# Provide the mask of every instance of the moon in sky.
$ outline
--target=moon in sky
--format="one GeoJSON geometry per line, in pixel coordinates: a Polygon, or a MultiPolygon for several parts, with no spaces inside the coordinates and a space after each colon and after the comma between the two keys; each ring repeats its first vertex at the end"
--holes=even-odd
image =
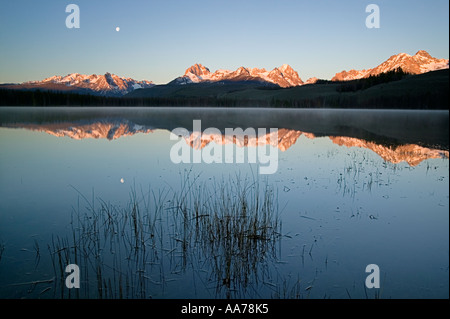
{"type": "Polygon", "coordinates": [[[116,27],[116,31],[119,32],[120,31],[120,27],[116,27]]]}
{"type": "Polygon", "coordinates": [[[121,178],[120,181],[123,185],[124,182],[124,178],[121,178]]]}

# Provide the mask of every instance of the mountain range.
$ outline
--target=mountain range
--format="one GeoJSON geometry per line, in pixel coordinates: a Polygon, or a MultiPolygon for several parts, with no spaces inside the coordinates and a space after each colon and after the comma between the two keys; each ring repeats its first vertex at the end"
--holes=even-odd
{"type": "Polygon", "coordinates": [[[153,82],[145,80],[139,81],[130,78],[120,77],[114,74],[108,73],[101,75],[94,74],[90,75],[86,75],[75,73],[64,76],[53,76],[40,81],[31,81],[16,85],[12,84],[0,86],[13,89],[37,89],[57,91],[69,91],[88,94],[107,96],[122,96],[136,89],[149,88],[155,85],[153,82]]]}
{"type": "MultiPolygon", "coordinates": [[[[231,84],[251,84],[255,86],[285,88],[296,87],[316,83],[319,79],[315,77],[303,81],[295,70],[286,63],[269,71],[263,68],[252,68],[240,67],[234,71],[220,69],[213,72],[201,64],[196,64],[186,69],[184,74],[168,83],[170,87],[190,84],[231,84]]],[[[109,73],[102,75],[84,75],[75,73],[64,76],[53,76],[40,81],[32,81],[19,84],[1,84],[0,88],[28,90],[39,89],[57,91],[67,91],[104,96],[122,96],[140,89],[150,89],[156,86],[152,81],[144,80],[140,81],[130,78],[125,78],[109,73]]],[[[369,77],[394,70],[401,67],[405,73],[420,74],[436,70],[449,68],[449,60],[433,58],[427,51],[419,50],[414,56],[404,53],[394,55],[379,65],[371,69],[342,71],[336,74],[330,81],[347,81],[369,77]]],[[[162,85],[157,85],[160,89],[162,85]]]]}
{"type": "MultiPolygon", "coordinates": [[[[195,64],[186,70],[184,75],[172,81],[168,84],[182,84],[206,82],[233,81],[256,81],[275,84],[283,88],[292,87],[316,83],[319,79],[315,77],[310,78],[304,82],[293,68],[289,65],[285,64],[278,68],[274,68],[271,72],[264,69],[239,67],[236,71],[222,70],[218,70],[213,73],[206,67],[200,64],[195,64]]],[[[449,59],[439,59],[432,57],[426,50],[420,50],[414,56],[404,53],[394,55],[379,65],[371,69],[343,71],[335,74],[331,81],[349,81],[374,76],[400,68],[406,73],[413,74],[419,74],[442,69],[449,68],[449,59]]]]}
{"type": "Polygon", "coordinates": [[[280,87],[290,87],[303,85],[304,83],[301,79],[296,71],[289,65],[285,64],[268,72],[266,69],[240,67],[234,71],[225,70],[221,69],[211,73],[209,69],[200,64],[195,64],[187,69],[183,76],[177,78],[168,84],[185,84],[205,82],[236,81],[257,81],[263,83],[268,83],[277,85],[280,87]]]}
{"type": "Polygon", "coordinates": [[[404,53],[391,56],[390,58],[379,65],[371,69],[343,71],[336,74],[331,80],[334,81],[346,81],[359,79],[374,76],[400,68],[406,73],[415,74],[419,74],[442,69],[449,68],[449,59],[438,59],[433,57],[427,52],[423,50],[419,50],[414,56],[404,53]]]}

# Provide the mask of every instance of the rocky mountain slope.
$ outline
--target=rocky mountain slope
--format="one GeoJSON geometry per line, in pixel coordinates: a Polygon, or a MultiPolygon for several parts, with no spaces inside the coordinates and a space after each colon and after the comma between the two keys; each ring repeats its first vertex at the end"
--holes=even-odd
{"type": "Polygon", "coordinates": [[[105,96],[121,96],[140,88],[149,88],[153,86],[153,82],[145,80],[139,81],[129,78],[120,77],[114,74],[108,73],[101,75],[94,74],[90,75],[86,75],[75,73],[64,76],[53,76],[40,81],[33,81],[25,82],[21,84],[7,85],[2,87],[17,89],[36,89],[62,91],[73,91],[82,93],[86,93],[105,96]]]}
{"type": "Polygon", "coordinates": [[[290,87],[302,85],[303,82],[296,71],[292,69],[289,65],[285,64],[278,68],[268,71],[263,68],[262,69],[241,67],[234,71],[225,70],[221,69],[216,71],[213,73],[207,68],[200,64],[196,64],[186,69],[186,70],[184,75],[175,79],[171,84],[185,84],[207,82],[234,81],[253,81],[266,82],[278,85],[281,87],[290,87]]]}
{"type": "Polygon", "coordinates": [[[399,68],[403,69],[404,72],[412,74],[419,74],[442,69],[449,68],[449,59],[438,59],[433,57],[427,52],[423,50],[419,50],[414,56],[404,53],[397,54],[392,56],[387,60],[376,67],[371,69],[342,71],[336,74],[331,80],[334,81],[346,81],[359,79],[377,75],[391,71],[399,68]]]}

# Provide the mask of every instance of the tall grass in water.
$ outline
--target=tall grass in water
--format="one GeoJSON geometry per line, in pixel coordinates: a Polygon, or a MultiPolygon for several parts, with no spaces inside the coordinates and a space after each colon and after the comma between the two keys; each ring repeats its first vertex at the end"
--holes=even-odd
{"type": "Polygon", "coordinates": [[[264,269],[261,265],[268,259],[276,259],[276,248],[275,244],[280,235],[281,229],[281,224],[278,218],[277,196],[274,190],[266,183],[237,177],[227,180],[213,181],[211,185],[197,185],[187,188],[187,192],[181,193],[175,200],[179,216],[176,220],[183,223],[176,226],[183,236],[180,240],[184,247],[188,242],[191,247],[198,246],[196,260],[207,260],[212,274],[211,282],[217,294],[229,298],[234,296],[245,297],[245,292],[249,284],[255,285],[263,277],[261,273],[264,269]]]}
{"type": "Polygon", "coordinates": [[[6,246],[2,243],[4,242],[0,242],[0,262],[2,258],[2,257],[5,247],[6,246]]]}
{"type": "Polygon", "coordinates": [[[138,190],[134,187],[131,191],[129,203],[124,208],[98,199],[87,199],[83,194],[79,194],[79,200],[73,211],[71,221],[71,234],[63,238],[54,237],[49,247],[55,278],[55,290],[60,298],[137,298],[170,297],[170,291],[164,290],[170,282],[181,280],[180,274],[191,272],[195,278],[195,286],[191,288],[202,296],[234,298],[258,296],[258,286],[264,284],[267,273],[267,263],[276,258],[276,242],[280,238],[281,224],[278,218],[277,195],[268,183],[235,177],[220,181],[199,182],[199,178],[188,172],[182,176],[180,189],[138,190]],[[71,290],[65,288],[65,266],[71,262],[80,266],[81,288],[71,290]]]}

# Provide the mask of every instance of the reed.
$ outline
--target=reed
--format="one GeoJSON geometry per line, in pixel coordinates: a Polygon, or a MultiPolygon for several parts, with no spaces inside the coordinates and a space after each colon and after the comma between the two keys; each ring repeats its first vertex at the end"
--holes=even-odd
{"type": "Polygon", "coordinates": [[[140,298],[151,298],[164,295],[166,287],[180,280],[181,274],[190,272],[197,279],[195,287],[202,296],[206,295],[229,298],[259,296],[260,287],[270,290],[267,285],[270,265],[277,259],[277,244],[281,237],[281,224],[278,214],[278,194],[266,180],[261,181],[236,175],[226,179],[201,182],[199,175],[193,176],[191,171],[185,171],[180,177],[180,186],[176,189],[170,187],[156,190],[132,187],[128,203],[124,207],[93,197],[89,199],[78,191],[78,201],[72,210],[69,233],[65,236],[53,236],[48,248],[55,278],[53,292],[57,298],[140,298]],[[81,288],[73,292],[65,288],[65,266],[71,263],[77,264],[81,272],[81,288]]]}
{"type": "Polygon", "coordinates": [[[1,263],[2,256],[5,249],[5,244],[2,242],[0,242],[0,261],[1,263]]]}
{"type": "Polygon", "coordinates": [[[235,176],[223,181],[213,181],[213,188],[203,184],[195,188],[188,188],[190,194],[181,194],[176,200],[177,211],[180,215],[177,233],[182,234],[177,240],[181,245],[183,251],[193,247],[199,259],[204,260],[212,270],[212,282],[217,295],[224,293],[227,298],[236,293],[243,293],[250,284],[255,284],[258,280],[262,269],[261,264],[270,259],[275,260],[276,243],[281,233],[281,224],[278,217],[277,195],[267,182],[260,183],[256,181],[235,176]],[[193,200],[185,201],[191,195],[193,200]],[[201,247],[200,252],[196,246],[201,247]]]}

